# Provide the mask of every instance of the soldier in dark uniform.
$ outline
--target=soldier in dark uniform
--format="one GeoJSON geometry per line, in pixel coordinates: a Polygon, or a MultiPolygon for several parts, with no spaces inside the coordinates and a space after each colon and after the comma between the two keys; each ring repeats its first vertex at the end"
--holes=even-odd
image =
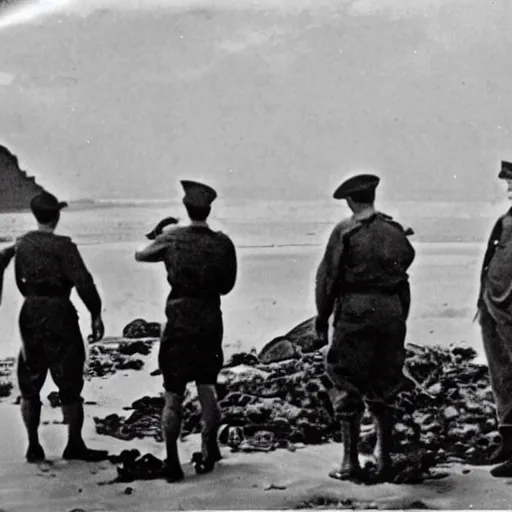
{"type": "Polygon", "coordinates": [[[317,272],[316,289],[317,318],[316,323],[318,335],[326,340],[330,315],[334,313],[332,342],[326,357],[326,383],[336,416],[341,421],[344,455],[340,470],[331,472],[329,476],[339,479],[360,478],[361,472],[358,457],[358,444],[361,418],[367,404],[376,421],[377,433],[376,457],[378,478],[386,479],[391,467],[390,446],[392,427],[391,405],[398,392],[408,383],[404,376],[406,322],[410,304],[410,292],[407,270],[414,260],[415,253],[402,226],[386,215],[374,209],[375,191],[380,179],[372,175],[357,175],[345,181],[334,193],[335,199],[346,199],[353,215],[339,223],[332,232],[324,255],[317,272]]]}
{"type": "MultiPolygon", "coordinates": [[[[480,322],[484,348],[488,362],[491,383],[496,403],[501,444],[498,449],[485,463],[490,464],[500,464],[490,472],[497,477],[512,477],[512,207],[507,213],[499,218],[491,233],[481,271],[481,283],[478,301],[478,314],[480,322]]],[[[508,183],[508,197],[512,200],[512,163],[503,161],[501,170],[498,177],[508,183]]]]}
{"type": "Polygon", "coordinates": [[[187,226],[174,226],[156,237],[153,243],[135,255],[137,261],[152,262],[164,262],[171,290],[166,307],[167,322],[163,331],[159,353],[159,366],[163,376],[165,392],[165,404],[162,416],[162,426],[167,452],[165,475],[170,482],[182,480],[183,474],[178,455],[177,442],[180,432],[182,403],[187,383],[196,381],[203,418],[202,442],[202,453],[196,468],[197,473],[211,471],[220,457],[217,441],[217,432],[220,420],[215,387],[223,362],[222,340],[223,336],[223,323],[221,309],[221,296],[229,293],[234,288],[237,272],[237,262],[235,248],[229,237],[222,233],[211,230],[206,221],[210,213],[211,205],[217,194],[211,187],[193,181],[181,181],[185,194],[183,201],[191,221],[187,226]]]}
{"type": "Polygon", "coordinates": [[[28,433],[29,443],[26,458],[30,463],[45,460],[45,454],[38,437],[41,409],[40,392],[49,371],[59,391],[64,416],[68,424],[68,442],[63,454],[64,459],[73,459],[91,461],[104,460],[109,452],[87,448],[81,435],[84,419],[83,401],[81,394],[84,383],[83,377],[85,358],[84,342],[80,331],[77,313],[69,297],[73,286],[90,311],[92,320],[92,341],[98,341],[104,336],[104,329],[101,316],[101,301],[92,277],[85,265],[75,244],[67,237],[56,235],[54,231],[60,218],[60,212],[67,204],[59,201],[51,194],[45,192],[32,198],[30,207],[38,223],[38,229],[27,233],[18,239],[15,246],[15,274],[17,286],[24,297],[19,319],[22,347],[19,357],[17,373],[21,395],[21,408],[23,420],[28,433]]]}

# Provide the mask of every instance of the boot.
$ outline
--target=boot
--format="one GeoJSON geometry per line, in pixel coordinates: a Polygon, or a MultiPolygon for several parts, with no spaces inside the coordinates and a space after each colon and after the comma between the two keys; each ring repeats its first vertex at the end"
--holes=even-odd
{"type": "Polygon", "coordinates": [[[360,432],[360,425],[361,415],[353,415],[343,419],[341,424],[343,448],[343,457],[340,470],[336,470],[329,473],[329,477],[340,480],[359,480],[362,475],[362,470],[359,461],[358,447],[360,432]]]}
{"type": "Polygon", "coordinates": [[[97,450],[89,449],[85,444],[82,437],[82,429],[84,421],[83,402],[76,403],[62,406],[63,415],[67,419],[68,429],[68,443],[63,453],[64,460],[79,460],[91,462],[97,462],[105,460],[109,455],[108,451],[102,450],[97,450]]]}
{"type": "Polygon", "coordinates": [[[497,450],[491,455],[487,461],[490,464],[500,464],[491,470],[491,475],[498,478],[507,478],[512,477],[512,427],[500,427],[499,429],[501,437],[501,443],[497,450]]]}
{"type": "Polygon", "coordinates": [[[392,470],[391,448],[392,442],[392,431],[393,423],[392,412],[383,408],[377,411],[373,412],[375,422],[377,438],[374,454],[376,461],[376,479],[379,481],[387,481],[391,478],[392,470]]]}
{"type": "Polygon", "coordinates": [[[28,435],[29,444],[25,455],[27,462],[32,463],[41,462],[45,460],[45,454],[44,450],[40,444],[38,434],[38,430],[40,422],[41,408],[41,403],[39,399],[35,400],[28,400],[22,399],[21,404],[21,410],[22,416],[28,435]]]}
{"type": "Polygon", "coordinates": [[[476,461],[476,465],[492,465],[501,464],[505,462],[512,457],[512,427],[500,427],[499,430],[501,437],[501,442],[499,447],[486,459],[480,461],[476,461]]]}

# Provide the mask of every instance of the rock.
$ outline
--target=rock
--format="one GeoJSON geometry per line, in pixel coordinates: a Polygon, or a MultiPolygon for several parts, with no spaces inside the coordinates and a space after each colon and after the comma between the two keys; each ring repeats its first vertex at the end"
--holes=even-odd
{"type": "Polygon", "coordinates": [[[10,382],[0,382],[0,398],[9,397],[13,388],[13,384],[10,382]]]}
{"type": "Polygon", "coordinates": [[[146,343],[142,341],[128,342],[124,341],[119,344],[118,350],[120,354],[132,355],[137,353],[143,355],[148,355],[151,350],[151,344],[146,343]]]}
{"type": "Polygon", "coordinates": [[[230,359],[223,367],[228,368],[240,365],[245,365],[252,366],[257,365],[261,363],[256,354],[252,353],[243,352],[239,353],[233,355],[230,359]]]}
{"type": "Polygon", "coordinates": [[[278,362],[289,359],[295,359],[300,357],[300,350],[291,341],[284,337],[279,337],[274,339],[264,346],[258,355],[258,359],[263,363],[278,362]]]}
{"type": "Polygon", "coordinates": [[[51,391],[47,397],[47,398],[52,408],[56,408],[61,406],[60,396],[58,392],[54,391],[52,393],[51,391]]]}
{"type": "Polygon", "coordinates": [[[283,337],[287,339],[294,345],[299,347],[303,353],[313,352],[322,348],[326,344],[323,340],[317,337],[315,327],[315,322],[316,316],[301,323],[295,327],[283,337]]]}
{"type": "Polygon", "coordinates": [[[134,320],[125,326],[122,333],[123,337],[128,338],[134,339],[141,338],[160,338],[162,328],[160,323],[154,322],[147,322],[146,320],[138,318],[134,320]]]}
{"type": "Polygon", "coordinates": [[[443,416],[448,420],[450,420],[458,416],[460,414],[459,413],[455,407],[451,406],[448,406],[443,412],[443,416]]]}

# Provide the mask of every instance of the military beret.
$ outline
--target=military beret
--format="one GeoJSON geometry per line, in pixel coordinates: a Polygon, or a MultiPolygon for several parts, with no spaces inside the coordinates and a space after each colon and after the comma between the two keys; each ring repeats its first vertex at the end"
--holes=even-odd
{"type": "Polygon", "coordinates": [[[185,192],[185,196],[183,198],[183,202],[187,205],[206,208],[211,206],[211,203],[216,199],[217,195],[216,191],[212,187],[198,182],[187,180],[182,180],[181,184],[185,192]]]}
{"type": "Polygon", "coordinates": [[[159,235],[160,235],[165,227],[172,224],[177,224],[179,223],[179,219],[172,217],[166,217],[159,222],[153,230],[145,235],[149,240],[153,240],[159,235]]]}
{"type": "Polygon", "coordinates": [[[345,199],[355,193],[375,190],[380,181],[380,178],[374,175],[366,174],[360,174],[352,177],[343,182],[336,190],[332,196],[336,199],[345,199]]]}
{"type": "Polygon", "coordinates": [[[42,192],[31,199],[30,206],[32,212],[56,212],[68,206],[68,202],[61,202],[53,195],[47,192],[42,192]]]}
{"type": "Polygon", "coordinates": [[[498,176],[498,178],[503,179],[512,179],[512,163],[506,161],[502,161],[501,168],[501,170],[498,176]]]}

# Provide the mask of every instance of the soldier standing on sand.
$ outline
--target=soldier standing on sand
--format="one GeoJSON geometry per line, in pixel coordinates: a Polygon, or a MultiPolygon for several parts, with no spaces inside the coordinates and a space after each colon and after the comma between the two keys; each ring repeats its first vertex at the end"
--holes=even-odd
{"type": "Polygon", "coordinates": [[[182,402],[187,383],[196,381],[202,412],[202,453],[196,466],[196,473],[203,473],[213,470],[215,464],[221,457],[217,441],[217,433],[220,417],[215,387],[223,362],[222,340],[223,336],[223,325],[220,297],[230,292],[235,284],[237,272],[236,251],[230,238],[221,232],[212,231],[206,222],[210,212],[212,203],[218,194],[210,187],[193,181],[181,181],[185,194],[183,201],[191,221],[188,226],[174,226],[156,237],[153,243],[135,254],[136,261],[145,262],[164,262],[171,290],[166,307],[167,322],[162,334],[159,355],[159,366],[163,376],[165,395],[165,403],[162,415],[162,429],[167,451],[164,473],[168,481],[175,482],[184,478],[179,458],[177,446],[181,425],[182,402]]]}
{"type": "Polygon", "coordinates": [[[317,271],[316,288],[317,317],[316,324],[318,335],[327,341],[328,323],[330,316],[334,312],[333,338],[326,357],[326,383],[336,416],[341,419],[344,454],[340,470],[330,472],[330,477],[342,480],[362,478],[358,455],[360,423],[366,402],[376,421],[377,435],[376,455],[378,480],[385,480],[389,477],[391,466],[392,401],[407,382],[404,376],[406,322],[410,304],[410,292],[407,270],[414,260],[415,252],[402,226],[374,208],[375,190],[380,180],[374,175],[357,175],[344,182],[334,193],[334,199],[345,199],[354,215],[338,223],[332,232],[322,261],[317,271]]]}
{"type": "Polygon", "coordinates": [[[68,237],[57,235],[54,232],[60,218],[60,212],[67,204],[59,201],[51,194],[45,192],[33,197],[30,207],[38,223],[38,229],[27,233],[17,240],[15,247],[9,249],[15,260],[15,273],[17,285],[24,299],[19,318],[19,324],[22,341],[22,349],[19,356],[17,373],[21,395],[21,413],[28,435],[29,444],[26,456],[27,462],[39,462],[46,458],[38,436],[41,408],[40,394],[49,370],[58,389],[64,415],[68,424],[68,442],[63,454],[63,459],[72,460],[99,461],[107,458],[108,452],[87,448],[81,435],[84,419],[83,400],[81,396],[84,383],[85,348],[79,326],[77,313],[70,299],[71,289],[75,287],[79,295],[91,313],[92,331],[91,341],[98,341],[105,335],[101,315],[101,301],[92,277],[87,269],[75,244],[68,237]]]}
{"type": "MultiPolygon", "coordinates": [[[[496,404],[501,444],[494,454],[484,464],[500,464],[490,472],[495,477],[512,477],[512,282],[512,207],[507,213],[499,218],[491,233],[481,271],[481,283],[478,301],[478,314],[480,322],[484,348],[488,362],[490,377],[496,404]]],[[[512,200],[512,163],[503,161],[501,170],[498,177],[506,181],[508,186],[508,198],[512,200]]]]}

